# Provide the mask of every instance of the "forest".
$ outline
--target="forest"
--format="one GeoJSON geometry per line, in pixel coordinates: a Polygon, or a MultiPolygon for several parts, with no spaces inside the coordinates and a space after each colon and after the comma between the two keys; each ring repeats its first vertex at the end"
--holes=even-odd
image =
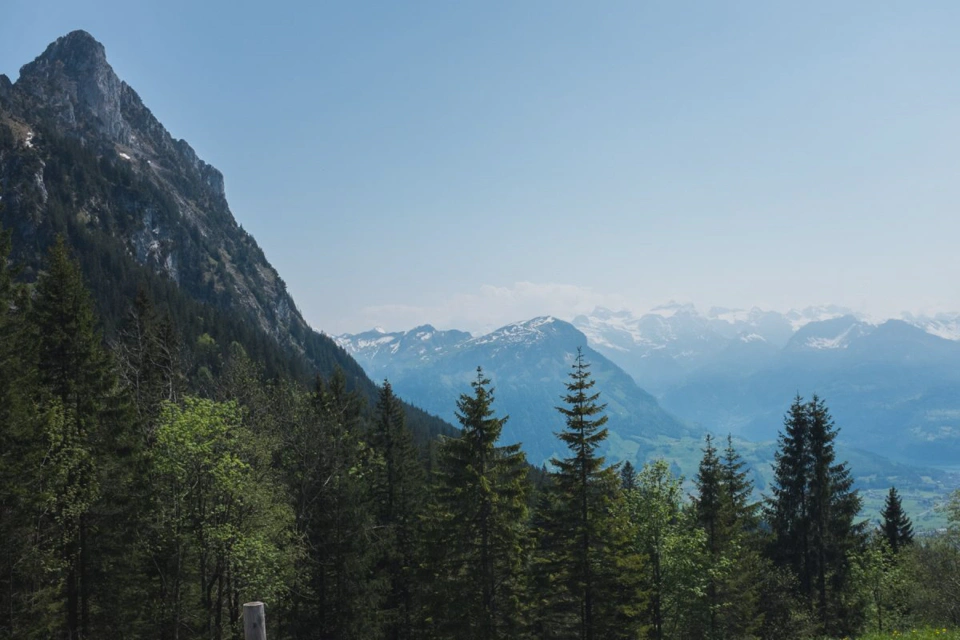
{"type": "Polygon", "coordinates": [[[0,621],[0,638],[241,638],[241,605],[254,599],[266,603],[269,638],[376,639],[834,638],[960,627],[960,492],[944,504],[950,528],[937,532],[915,532],[892,486],[880,522],[864,521],[849,467],[834,454],[838,428],[824,399],[795,397],[784,415],[770,492],[758,495],[732,440],[706,439],[697,476],[686,485],[662,459],[642,466],[608,464],[601,454],[606,436],[603,398],[582,355],[576,355],[565,388],[557,389],[557,420],[542,429],[555,432],[568,453],[539,469],[528,464],[520,443],[503,443],[494,387],[481,369],[457,402],[459,432],[416,439],[387,380],[371,403],[338,372],[306,384],[250,356],[243,345],[202,334],[187,344],[175,320],[144,290],[126,302],[127,312],[107,339],[79,264],[62,238],[53,244],[34,283],[22,284],[10,256],[10,234],[0,245],[0,621]]]}

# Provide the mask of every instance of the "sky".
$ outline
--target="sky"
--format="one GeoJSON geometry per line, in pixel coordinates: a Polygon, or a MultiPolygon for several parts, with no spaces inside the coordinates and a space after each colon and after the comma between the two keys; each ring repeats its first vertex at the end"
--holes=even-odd
{"type": "Polygon", "coordinates": [[[331,335],[379,326],[394,331],[425,323],[475,331],[546,314],[567,318],[599,306],[642,312],[670,299],[710,306],[786,309],[836,303],[875,317],[960,310],[960,39],[960,2],[937,2],[560,2],[325,2],[5,0],[0,11],[0,72],[12,77],[59,35],[83,28],[105,45],[108,61],[168,129],[224,173],[231,210],[282,276],[308,322],[331,335]]]}

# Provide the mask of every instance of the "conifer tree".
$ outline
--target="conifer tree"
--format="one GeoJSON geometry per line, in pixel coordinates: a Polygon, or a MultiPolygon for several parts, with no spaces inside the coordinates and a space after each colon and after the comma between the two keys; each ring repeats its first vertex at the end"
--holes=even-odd
{"type": "Polygon", "coordinates": [[[809,415],[802,398],[798,394],[784,419],[784,429],[779,436],[778,448],[775,455],[772,495],[767,507],[767,515],[773,535],[770,554],[775,564],[789,568],[797,579],[802,595],[808,598],[812,591],[813,583],[811,574],[809,545],[811,536],[808,498],[810,468],[809,415]]]}
{"type": "Polygon", "coordinates": [[[131,399],[131,404],[143,434],[151,440],[162,402],[176,402],[182,393],[185,384],[180,361],[180,337],[169,315],[159,317],[145,291],[141,287],[119,330],[117,338],[112,344],[121,384],[131,399]]]}
{"type": "Polygon", "coordinates": [[[300,530],[307,545],[306,582],[300,595],[297,637],[359,640],[380,635],[380,622],[376,615],[383,597],[384,586],[373,574],[380,554],[369,476],[373,473],[372,453],[361,437],[361,402],[358,395],[346,390],[346,377],[338,369],[328,382],[318,379],[305,428],[296,435],[290,453],[296,456],[289,470],[295,489],[296,513],[300,530]]]}
{"type": "Polygon", "coordinates": [[[729,435],[722,459],[708,434],[696,481],[698,490],[693,502],[698,523],[705,529],[708,558],[705,625],[700,635],[706,638],[738,638],[752,635],[759,623],[759,587],[763,565],[754,543],[756,506],[749,501],[753,487],[744,470],[745,464],[734,447],[729,435]]]}
{"type": "Polygon", "coordinates": [[[853,478],[846,463],[837,463],[834,442],[838,432],[823,400],[815,394],[807,406],[810,416],[810,451],[813,464],[809,497],[809,509],[812,527],[812,547],[815,551],[816,585],[820,620],[826,633],[848,635],[855,633],[859,625],[858,614],[849,603],[849,593],[851,589],[851,557],[865,543],[864,524],[854,523],[863,503],[853,486],[853,478]]]}
{"type": "Polygon", "coordinates": [[[403,640],[413,637],[419,627],[419,591],[416,573],[420,560],[422,539],[420,523],[424,493],[424,471],[410,432],[406,427],[403,406],[385,379],[377,403],[371,443],[382,460],[376,470],[373,488],[377,523],[382,541],[382,549],[378,569],[387,584],[383,606],[384,618],[384,637],[391,640],[403,640]]]}
{"type": "MultiPolygon", "coordinates": [[[[103,555],[92,553],[91,547],[107,541],[105,537],[89,535],[99,521],[93,507],[99,502],[106,506],[111,500],[104,499],[105,461],[117,449],[116,421],[111,422],[111,403],[116,397],[116,382],[109,357],[96,330],[92,303],[82,281],[79,268],[70,258],[63,237],[58,237],[49,254],[46,271],[38,281],[31,317],[37,332],[37,349],[39,380],[49,395],[56,418],[49,425],[47,433],[53,464],[47,468],[46,484],[53,497],[50,507],[61,533],[58,546],[63,568],[63,596],[65,604],[65,628],[72,638],[90,634],[96,586],[109,588],[110,580],[97,581],[97,564],[108,561],[103,555]]],[[[122,487],[110,486],[111,491],[121,491],[122,487]]]]}
{"type": "Polygon", "coordinates": [[[498,442],[506,419],[497,417],[493,408],[494,397],[490,382],[478,367],[472,395],[462,394],[457,403],[457,416],[462,428],[460,436],[443,440],[438,455],[434,497],[429,513],[432,545],[436,552],[434,581],[433,632],[440,638],[452,637],[488,640],[520,637],[525,632],[524,607],[526,596],[525,573],[528,508],[527,504],[526,461],[519,444],[499,446],[498,442]]]}
{"type": "MultiPolygon", "coordinates": [[[[581,350],[577,351],[564,398],[565,405],[558,408],[567,426],[557,435],[570,451],[570,457],[553,459],[550,509],[540,543],[541,563],[552,568],[554,594],[544,594],[540,597],[570,603],[573,619],[569,621],[571,628],[554,630],[558,637],[576,637],[586,640],[605,638],[634,637],[639,627],[639,611],[644,602],[638,580],[640,560],[631,545],[633,535],[627,511],[622,505],[621,480],[615,466],[607,466],[597,451],[607,437],[605,405],[598,404],[600,394],[592,390],[595,384],[581,350]]],[[[556,611],[557,607],[544,606],[544,610],[556,611]]]]}
{"type": "Polygon", "coordinates": [[[636,481],[637,471],[633,464],[629,460],[624,462],[620,469],[621,487],[625,492],[636,488],[636,481]]]}
{"type": "Polygon", "coordinates": [[[862,526],[854,522],[861,505],[860,497],[852,487],[852,478],[845,463],[837,463],[834,445],[837,431],[823,400],[815,395],[808,404],[797,397],[788,414],[775,461],[775,483],[768,511],[774,536],[773,555],[775,562],[792,570],[798,579],[801,595],[805,597],[824,634],[848,634],[856,630],[859,621],[855,611],[850,608],[851,570],[850,558],[863,542],[862,526]]]}
{"type": "Polygon", "coordinates": [[[697,490],[694,500],[694,510],[698,525],[703,528],[706,538],[706,550],[710,560],[710,571],[707,576],[705,599],[706,613],[704,638],[720,638],[718,631],[718,618],[721,605],[720,584],[727,572],[725,563],[729,561],[728,538],[724,520],[730,520],[729,510],[733,503],[724,495],[723,478],[723,470],[711,435],[707,434],[701,460],[695,482],[697,490]]]}
{"type": "Polygon", "coordinates": [[[706,532],[708,550],[712,556],[719,556],[722,551],[725,537],[721,520],[725,514],[725,509],[723,491],[723,471],[712,436],[707,433],[701,460],[695,482],[697,489],[694,505],[698,523],[706,532]]]}
{"type": "Polygon", "coordinates": [[[41,558],[36,514],[42,509],[37,483],[45,444],[40,438],[42,418],[35,409],[38,394],[32,336],[25,320],[29,299],[24,289],[14,283],[12,269],[8,263],[11,246],[9,231],[0,233],[0,538],[3,542],[0,546],[0,637],[28,637],[31,629],[43,628],[49,616],[48,602],[38,596],[46,576],[41,563],[49,558],[41,558]]]}
{"type": "Polygon", "coordinates": [[[881,525],[881,530],[892,553],[896,554],[905,547],[911,545],[913,541],[913,528],[911,520],[904,512],[899,494],[895,487],[891,486],[885,501],[885,505],[881,513],[882,520],[881,525]]]}

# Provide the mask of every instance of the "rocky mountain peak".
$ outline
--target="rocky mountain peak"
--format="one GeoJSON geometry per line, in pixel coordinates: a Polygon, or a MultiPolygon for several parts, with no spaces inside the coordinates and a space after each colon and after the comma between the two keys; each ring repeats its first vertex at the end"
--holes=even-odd
{"type": "Polygon", "coordinates": [[[103,45],[85,31],[74,31],[50,44],[45,51],[32,62],[22,66],[16,86],[29,98],[44,105],[60,127],[70,131],[79,131],[91,125],[97,133],[104,134],[114,141],[125,141],[131,132],[123,117],[121,106],[124,85],[108,63],[103,45]]]}
{"type": "MultiPolygon", "coordinates": [[[[95,148],[112,147],[125,158],[131,160],[149,160],[156,169],[182,171],[215,201],[226,207],[223,175],[218,170],[201,160],[187,141],[174,139],[144,104],[137,93],[118,77],[108,62],[104,46],[86,31],[74,31],[52,42],[41,55],[21,68],[19,80],[12,86],[21,111],[34,113],[56,126],[61,132],[80,137],[95,148]]],[[[3,99],[3,88],[0,80],[0,99],[3,99]]]]}

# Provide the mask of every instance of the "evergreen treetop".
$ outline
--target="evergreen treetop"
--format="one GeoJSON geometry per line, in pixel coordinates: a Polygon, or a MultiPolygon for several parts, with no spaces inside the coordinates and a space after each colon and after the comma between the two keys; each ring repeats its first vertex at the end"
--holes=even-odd
{"type": "Polygon", "coordinates": [[[891,486],[885,500],[885,505],[881,512],[881,531],[886,540],[891,551],[895,554],[905,547],[913,544],[913,524],[903,509],[901,499],[895,487],[891,486]]]}

